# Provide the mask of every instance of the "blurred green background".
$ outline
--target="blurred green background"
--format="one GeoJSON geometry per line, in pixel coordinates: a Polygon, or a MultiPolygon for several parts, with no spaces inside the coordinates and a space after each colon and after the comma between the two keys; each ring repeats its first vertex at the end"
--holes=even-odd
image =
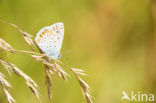
{"type": "MultiPolygon", "coordinates": [[[[31,34],[35,37],[36,33],[43,27],[58,22],[64,22],[65,30],[64,40],[61,51],[62,55],[61,61],[62,61],[66,64],[76,68],[84,69],[89,76],[82,78],[91,86],[94,103],[121,103],[122,91],[126,91],[130,95],[131,91],[145,93],[156,93],[156,54],[155,56],[156,50],[156,30],[156,4],[155,0],[82,0],[0,0],[0,19],[2,19],[17,25],[25,31],[31,34]]],[[[11,54],[7,60],[13,63],[32,78],[39,85],[39,89],[41,96],[42,103],[49,103],[46,87],[44,85],[45,77],[43,65],[33,60],[29,57],[21,54],[11,54]]],[[[54,76],[53,79],[53,99],[51,103],[85,103],[85,100],[83,100],[80,87],[72,73],[71,76],[66,82],[61,79],[54,76]]],[[[0,64],[0,71],[7,75],[9,81],[13,87],[10,91],[17,103],[39,103],[35,96],[30,92],[23,79],[13,75],[8,77],[6,70],[0,64]]],[[[0,23],[0,38],[2,38],[15,48],[21,50],[31,50],[18,31],[14,28],[4,23],[0,23]]],[[[0,103],[7,103],[4,93],[0,92],[0,103]]],[[[4,54],[0,54],[1,57],[6,58],[4,54]]]]}

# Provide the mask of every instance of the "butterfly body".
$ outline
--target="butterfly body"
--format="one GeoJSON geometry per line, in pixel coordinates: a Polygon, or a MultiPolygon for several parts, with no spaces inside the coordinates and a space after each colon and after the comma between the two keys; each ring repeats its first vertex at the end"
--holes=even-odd
{"type": "Polygon", "coordinates": [[[48,55],[49,55],[50,59],[54,59],[55,60],[61,57],[60,50],[62,45],[64,33],[64,24],[62,23],[56,23],[50,26],[47,26],[43,28],[38,32],[36,36],[35,41],[38,46],[42,51],[43,52],[48,55]]]}

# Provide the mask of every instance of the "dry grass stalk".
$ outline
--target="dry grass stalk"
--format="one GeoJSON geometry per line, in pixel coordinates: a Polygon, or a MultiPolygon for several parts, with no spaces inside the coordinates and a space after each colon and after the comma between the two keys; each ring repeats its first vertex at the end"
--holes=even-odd
{"type": "MultiPolygon", "coordinates": [[[[49,73],[53,74],[52,73],[54,72],[52,72],[52,68],[55,66],[45,59],[43,58],[48,56],[46,54],[42,54],[35,52],[26,51],[20,50],[13,50],[15,51],[11,53],[23,53],[29,56],[30,56],[35,60],[43,63],[46,67],[47,69],[48,67],[46,74],[46,82],[48,89],[49,98],[52,98],[51,91],[51,80],[50,80],[51,78],[49,73]],[[49,69],[50,67],[51,69],[49,69]],[[33,54],[35,55],[32,55],[33,54]]],[[[27,85],[34,94],[38,97],[39,97],[38,94],[38,93],[34,86],[35,86],[28,76],[27,76],[16,67],[15,68],[14,64],[11,64],[3,60],[0,60],[0,61],[5,68],[6,68],[9,73],[9,75],[10,73],[11,75],[10,70],[16,74],[17,75],[23,77],[26,81],[30,81],[25,83],[27,84],[27,85]],[[31,83],[34,85],[29,84],[31,83]]],[[[1,48],[5,51],[10,52],[10,48],[9,50],[7,49],[1,48]]],[[[11,47],[10,45],[3,40],[1,40],[10,46],[11,47]]]]}
{"type": "MultiPolygon", "coordinates": [[[[50,90],[51,86],[51,78],[50,73],[51,71],[53,75],[54,73],[54,72],[60,77],[64,80],[66,80],[68,75],[59,64],[58,65],[56,60],[53,64],[52,64],[48,58],[44,56],[45,57],[41,56],[33,55],[32,56],[35,60],[43,63],[45,67],[46,75],[46,82],[48,90],[48,94],[50,99],[52,98],[51,93],[51,88],[50,90]]],[[[85,75],[87,74],[83,73],[84,71],[80,69],[71,68],[71,67],[64,65],[65,64],[59,61],[57,62],[65,66],[71,70],[74,74],[79,82],[80,85],[82,89],[82,92],[87,101],[87,103],[92,103],[92,102],[91,98],[88,84],[83,81],[80,77],[79,75],[85,75]]]]}
{"type": "Polygon", "coordinates": [[[73,71],[78,74],[86,76],[88,75],[84,73],[84,70],[80,69],[72,68],[73,71]]]}
{"type": "MultiPolygon", "coordinates": [[[[17,53],[23,53],[27,55],[32,57],[35,60],[42,63],[45,67],[46,83],[48,91],[49,98],[52,99],[52,95],[51,91],[52,85],[51,78],[51,74],[53,75],[55,73],[64,80],[66,80],[68,75],[63,69],[59,64],[64,66],[71,70],[74,74],[79,82],[80,85],[82,89],[82,92],[87,101],[87,103],[92,103],[92,102],[91,98],[88,84],[83,81],[80,77],[79,75],[85,75],[87,74],[83,73],[83,70],[79,69],[72,68],[59,61],[54,61],[54,63],[52,63],[47,55],[43,53],[37,45],[36,46],[40,51],[40,53],[27,51],[19,50],[14,50],[8,43],[1,39],[0,40],[0,48],[8,53],[8,52],[17,53]],[[56,63],[60,63],[58,64],[56,63]]],[[[37,85],[31,78],[26,75],[19,69],[13,64],[12,64],[0,59],[0,61],[10,74],[10,71],[14,72],[15,74],[24,78],[27,85],[34,94],[39,98],[39,97],[38,93],[36,89],[37,85]]],[[[16,25],[11,23],[9,23],[3,20],[0,20],[0,22],[6,23],[14,27],[19,30],[19,31],[24,37],[24,38],[30,47],[31,47],[33,51],[34,49],[33,47],[35,43],[31,38],[33,37],[31,35],[25,32],[16,25]]],[[[9,95],[7,91],[5,93],[9,95]]]]}
{"type": "Polygon", "coordinates": [[[70,76],[63,70],[64,69],[55,62],[52,64],[50,60],[49,60],[47,56],[31,55],[31,57],[35,60],[44,64],[45,65],[45,69],[48,69],[49,73],[50,71],[52,75],[54,72],[63,79],[66,80],[67,78],[67,76],[70,76]]]}
{"type": "Polygon", "coordinates": [[[54,67],[54,64],[53,64],[48,60],[47,56],[34,55],[30,55],[35,61],[40,62],[43,64],[44,64],[45,68],[45,69],[49,70],[46,72],[51,72],[49,73],[53,75],[54,73],[54,71],[56,71],[54,67]],[[46,57],[47,59],[45,59],[46,57]]]}
{"type": "Polygon", "coordinates": [[[16,103],[16,102],[7,90],[6,87],[9,88],[11,88],[11,86],[9,82],[5,79],[3,74],[0,72],[0,84],[2,88],[2,89],[4,92],[6,96],[9,103],[16,103]]]}
{"type": "Polygon", "coordinates": [[[7,90],[3,87],[2,87],[5,94],[9,103],[16,103],[16,102],[7,90]]]}
{"type": "Polygon", "coordinates": [[[31,54],[38,56],[43,56],[43,57],[48,55],[44,54],[42,54],[35,52],[28,51],[22,50],[14,50],[16,54],[17,53],[24,53],[22,54],[33,55],[31,54]]]}
{"type": "Polygon", "coordinates": [[[42,63],[49,66],[53,66],[53,64],[52,64],[48,61],[43,58],[45,56],[39,55],[30,55],[34,60],[42,63]]]}
{"type": "Polygon", "coordinates": [[[72,68],[59,61],[58,62],[58,63],[64,66],[73,72],[79,82],[80,86],[81,86],[82,92],[87,101],[87,103],[92,103],[91,97],[89,89],[90,88],[87,83],[82,80],[79,75],[80,74],[81,75],[85,75],[83,72],[82,74],[83,70],[79,69],[72,68]]]}
{"type": "Polygon", "coordinates": [[[12,23],[6,22],[8,21],[0,20],[0,22],[11,25],[11,26],[15,28],[21,33],[25,40],[34,52],[34,43],[32,39],[33,36],[26,32],[25,32],[20,28],[16,25],[12,23]]]}
{"type": "Polygon", "coordinates": [[[46,80],[45,85],[47,85],[47,89],[49,98],[51,101],[52,97],[52,92],[51,94],[52,86],[52,82],[49,70],[47,69],[45,69],[46,80]]]}
{"type": "Polygon", "coordinates": [[[61,66],[59,66],[55,61],[54,66],[54,67],[56,70],[57,75],[61,77],[63,80],[67,80],[67,76],[69,76],[63,69],[61,66]]]}
{"type": "Polygon", "coordinates": [[[0,71],[0,84],[7,87],[7,88],[11,88],[11,87],[10,83],[6,80],[4,74],[3,75],[0,71]]]}
{"type": "Polygon", "coordinates": [[[47,87],[48,94],[50,101],[52,98],[52,91],[51,93],[52,87],[52,79],[50,74],[54,75],[52,74],[55,74],[52,72],[54,72],[53,68],[54,70],[53,66],[54,66],[50,61],[48,56],[42,52],[42,50],[35,44],[38,49],[39,49],[40,53],[40,54],[44,54],[42,55],[30,55],[35,61],[40,62],[43,64],[44,64],[45,70],[45,80],[46,78],[45,84],[47,87]]]}
{"type": "Polygon", "coordinates": [[[48,56],[46,54],[42,54],[35,52],[28,51],[22,50],[16,50],[9,44],[1,38],[0,39],[0,48],[1,50],[0,51],[3,51],[7,53],[8,55],[8,52],[15,53],[21,53],[29,55],[33,55],[31,54],[38,56],[48,56]]]}
{"type": "Polygon", "coordinates": [[[0,49],[4,50],[7,54],[8,56],[8,52],[14,52],[14,48],[11,47],[7,42],[0,38],[0,49]]]}
{"type": "MultiPolygon", "coordinates": [[[[52,87],[52,79],[50,74],[52,74],[53,75],[55,70],[54,70],[53,66],[55,65],[51,64],[51,63],[48,57],[42,57],[42,63],[44,64],[45,70],[45,79],[46,77],[45,85],[47,85],[47,88],[49,99],[52,100],[52,91],[51,93],[52,87]]],[[[44,53],[40,50],[39,48],[40,52],[40,53],[44,53]]]]}
{"type": "Polygon", "coordinates": [[[35,96],[38,98],[39,98],[39,94],[36,88],[38,87],[36,83],[27,75],[18,68],[13,64],[8,62],[1,59],[0,60],[1,64],[5,67],[6,70],[7,68],[7,72],[8,70],[10,74],[10,71],[14,73],[16,75],[22,77],[25,81],[27,85],[35,96]]]}
{"type": "Polygon", "coordinates": [[[11,75],[10,71],[11,67],[9,66],[7,62],[6,62],[1,59],[0,60],[1,64],[2,64],[7,71],[8,71],[9,75],[11,75]]]}
{"type": "MultiPolygon", "coordinates": [[[[51,91],[52,87],[52,80],[51,75],[54,75],[54,73],[58,74],[58,77],[59,75],[62,79],[66,80],[66,76],[68,75],[59,65],[58,66],[54,60],[54,64],[52,64],[48,56],[41,56],[35,55],[31,55],[31,57],[35,60],[44,64],[45,70],[45,74],[46,82],[45,83],[47,86],[48,95],[50,100],[52,99],[52,95],[51,91]]],[[[40,52],[40,53],[45,54],[39,49],[41,48],[38,48],[40,52]]]]}
{"type": "Polygon", "coordinates": [[[87,103],[92,103],[91,97],[88,84],[81,79],[77,73],[75,73],[76,76],[78,80],[82,90],[82,92],[87,101],[87,103]]]}
{"type": "Polygon", "coordinates": [[[44,55],[45,56],[39,55],[31,55],[31,56],[35,61],[40,62],[43,64],[44,64],[45,70],[45,80],[46,78],[45,84],[47,87],[48,94],[50,101],[52,98],[52,94],[51,89],[52,91],[52,79],[50,74],[54,75],[53,74],[55,73],[52,73],[56,70],[52,70],[55,68],[53,68],[54,66],[49,59],[49,57],[45,54],[44,54],[40,48],[36,45],[37,48],[39,49],[40,53],[44,55]]]}
{"type": "MultiPolygon", "coordinates": [[[[87,83],[83,81],[78,74],[82,74],[82,73],[79,73],[79,72],[78,73],[71,68],[72,72],[74,73],[78,81],[79,81],[79,84],[80,84],[82,91],[82,92],[87,101],[87,103],[92,103],[92,100],[91,100],[91,95],[90,95],[89,87],[87,83]]],[[[83,74],[84,74],[84,73],[83,74]]]]}

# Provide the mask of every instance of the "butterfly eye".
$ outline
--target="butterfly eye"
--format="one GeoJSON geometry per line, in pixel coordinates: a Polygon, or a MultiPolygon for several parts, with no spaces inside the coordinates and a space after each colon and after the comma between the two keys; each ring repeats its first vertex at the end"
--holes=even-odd
{"type": "Polygon", "coordinates": [[[61,58],[61,54],[60,55],[59,53],[58,58],[61,58]]]}

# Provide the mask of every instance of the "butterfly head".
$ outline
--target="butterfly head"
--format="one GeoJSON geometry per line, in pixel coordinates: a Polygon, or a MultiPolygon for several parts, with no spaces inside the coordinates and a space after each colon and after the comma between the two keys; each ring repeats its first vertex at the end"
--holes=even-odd
{"type": "Polygon", "coordinates": [[[57,54],[50,54],[50,57],[55,60],[59,59],[60,57],[61,59],[61,54],[59,53],[57,54]]]}

